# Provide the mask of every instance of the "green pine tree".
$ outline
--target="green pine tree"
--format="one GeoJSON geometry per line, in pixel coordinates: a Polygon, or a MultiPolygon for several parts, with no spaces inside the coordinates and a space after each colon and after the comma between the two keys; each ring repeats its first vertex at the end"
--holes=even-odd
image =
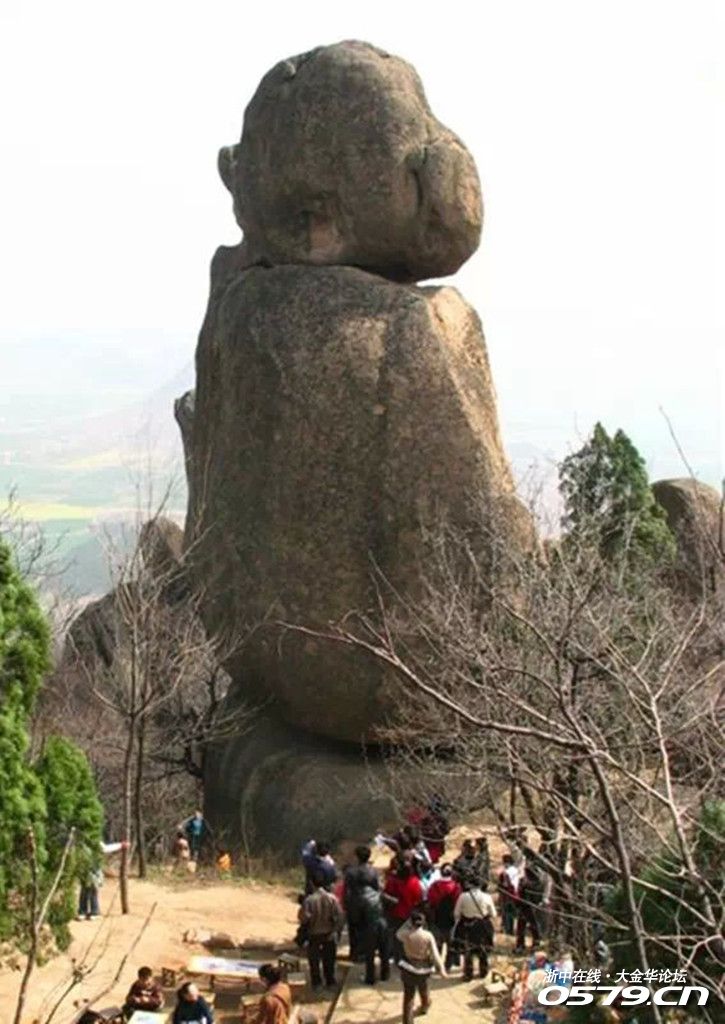
{"type": "Polygon", "coordinates": [[[45,830],[47,854],[46,874],[48,881],[57,870],[70,830],[75,829],[74,843],[66,862],[63,878],[49,915],[49,921],[62,948],[70,939],[67,924],[74,914],[78,883],[93,869],[99,867],[103,820],[103,812],[92,771],[85,755],[74,743],[58,735],[47,740],[42,754],[34,768],[43,788],[46,807],[45,830]]]}
{"type": "Polygon", "coordinates": [[[623,430],[619,430],[611,437],[601,424],[597,422],[590,437],[580,450],[565,459],[560,468],[560,488],[565,508],[563,525],[568,535],[593,541],[606,557],[626,555],[634,561],[643,558],[668,562],[675,555],[675,539],[667,524],[664,511],[654,498],[643,458],[623,430]]]}
{"type": "Polygon", "coordinates": [[[22,892],[28,881],[27,837],[31,827],[35,833],[39,852],[39,859],[43,860],[45,807],[42,787],[28,760],[29,720],[43,676],[49,665],[49,633],[46,621],[31,590],[19,575],[8,547],[0,539],[0,937],[12,934],[14,927],[11,896],[22,892]]]}

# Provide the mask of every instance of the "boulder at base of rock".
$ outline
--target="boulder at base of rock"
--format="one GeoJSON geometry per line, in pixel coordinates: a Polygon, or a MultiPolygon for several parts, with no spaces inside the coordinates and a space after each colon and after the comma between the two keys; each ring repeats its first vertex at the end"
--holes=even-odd
{"type": "Polygon", "coordinates": [[[313,837],[330,841],[335,847],[341,842],[370,842],[378,828],[396,823],[398,815],[392,800],[384,795],[384,767],[373,760],[366,765],[359,749],[352,749],[310,736],[265,717],[256,720],[250,733],[209,749],[206,761],[204,809],[220,842],[260,853],[274,851],[290,863],[298,860],[301,844],[313,837]]]}
{"type": "Polygon", "coordinates": [[[247,265],[297,263],[360,266],[396,280],[411,281],[453,274],[478,246],[483,218],[480,185],[474,161],[462,142],[432,115],[418,75],[409,64],[364,42],[343,42],[282,61],[264,77],[245,113],[241,143],[220,151],[219,171],[234,200],[235,215],[244,232],[243,259],[247,265]]]}
{"type": "Polygon", "coordinates": [[[430,552],[422,530],[446,522],[471,538],[485,563],[492,532],[520,550],[532,543],[531,522],[517,499],[500,438],[493,385],[479,318],[453,288],[402,286],[354,268],[256,267],[226,279],[221,261],[199,343],[187,538],[188,555],[208,629],[234,638],[263,623],[227,664],[234,680],[242,681],[251,699],[275,700],[275,714],[309,732],[355,742],[372,737],[387,717],[389,688],[379,662],[365,654],[278,627],[279,622],[321,629],[351,613],[376,608],[375,573],[409,596],[414,594],[430,552]]]}

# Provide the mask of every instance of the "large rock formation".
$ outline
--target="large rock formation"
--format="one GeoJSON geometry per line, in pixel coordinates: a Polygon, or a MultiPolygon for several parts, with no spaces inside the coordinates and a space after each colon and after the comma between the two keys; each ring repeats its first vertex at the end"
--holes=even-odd
{"type": "MultiPolygon", "coordinates": [[[[283,267],[245,270],[213,295],[197,354],[198,376],[191,465],[203,467],[203,484],[194,476],[194,565],[208,597],[207,614],[212,626],[230,631],[266,620],[322,626],[375,605],[372,577],[375,567],[404,592],[414,587],[423,554],[419,529],[442,516],[470,532],[476,527],[480,496],[517,529],[521,518],[500,441],[491,379],[478,317],[453,289],[405,287],[353,268],[283,267]]],[[[385,714],[385,684],[379,664],[346,649],[269,628],[257,630],[232,664],[232,673],[260,697],[275,696],[278,715],[304,729],[355,742],[370,736],[385,714]]]]}
{"type": "Polygon", "coordinates": [[[725,581],[725,524],[722,498],[715,489],[692,478],[679,478],[659,481],[653,484],[653,492],[658,503],[664,508],[668,523],[676,538],[680,568],[693,587],[698,588],[703,584],[710,588],[723,585],[725,581]]]}
{"type": "Polygon", "coordinates": [[[363,43],[343,43],[282,63],[266,76],[247,110],[241,144],[222,159],[222,172],[246,236],[239,247],[220,249],[213,262],[210,300],[197,351],[197,392],[176,407],[183,429],[190,489],[187,552],[208,627],[233,639],[254,631],[229,661],[237,697],[265,703],[266,724],[254,735],[219,748],[210,758],[206,804],[220,828],[247,835],[250,806],[257,845],[295,844],[307,831],[328,830],[332,818],[351,837],[372,825],[361,790],[360,740],[371,741],[389,716],[387,682],[378,662],[355,651],[284,628],[283,623],[319,628],[375,606],[374,572],[380,573],[400,591],[414,596],[428,554],[423,529],[444,520],[464,532],[486,560],[492,527],[519,548],[531,544],[531,524],[517,501],[499,433],[494,390],[479,318],[454,289],[399,283],[455,269],[475,249],[481,222],[476,168],[461,143],[433,119],[413,69],[363,43]]]}
{"type": "Polygon", "coordinates": [[[220,152],[220,174],[233,196],[236,218],[244,233],[244,260],[248,263],[303,263],[359,266],[401,280],[419,280],[454,273],[478,246],[482,219],[480,187],[474,161],[460,140],[432,116],[418,75],[410,65],[365,43],[349,42],[320,48],[279,63],[265,76],[246,111],[241,142],[220,152]]]}

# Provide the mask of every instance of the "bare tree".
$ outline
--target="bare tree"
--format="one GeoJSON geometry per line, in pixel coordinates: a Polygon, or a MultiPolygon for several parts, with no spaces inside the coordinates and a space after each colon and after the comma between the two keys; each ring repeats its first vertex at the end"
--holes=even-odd
{"type": "MultiPolygon", "coordinates": [[[[608,562],[585,534],[548,543],[546,551],[515,552],[500,542],[492,526],[485,565],[467,539],[442,526],[426,538],[429,555],[416,595],[401,595],[377,572],[378,607],[326,630],[297,629],[360,649],[385,664],[395,700],[389,722],[377,738],[387,752],[391,783],[406,797],[437,794],[463,814],[475,807],[488,809],[506,836],[514,825],[535,831],[536,839],[525,839],[527,857],[547,876],[547,912],[552,940],[575,945],[584,956],[592,950],[592,922],[602,922],[643,972],[675,961],[693,983],[709,987],[710,1000],[703,1019],[714,1020],[725,1005],[723,984],[725,904],[722,858],[704,852],[723,843],[707,812],[725,798],[722,769],[724,651],[722,592],[704,578],[700,587],[684,594],[670,570],[623,556],[608,562]],[[648,909],[656,902],[669,926],[653,930],[648,909]],[[602,886],[619,893],[619,907],[601,905],[602,886]]],[[[662,1020],[660,1008],[653,1006],[652,1020],[662,1020]]]]}
{"type": "Polygon", "coordinates": [[[35,834],[31,827],[26,837],[31,876],[29,907],[29,918],[27,927],[28,949],[26,964],[18,994],[13,1024],[21,1024],[30,980],[37,963],[41,932],[46,920],[54,898],[61,883],[69,854],[75,841],[75,830],[71,829],[66,840],[60,860],[44,898],[42,891],[42,882],[35,834]]]}
{"type": "MultiPolygon", "coordinates": [[[[60,676],[48,686],[55,698],[54,711],[65,704],[69,727],[99,766],[97,746],[102,743],[115,757],[104,761],[98,783],[104,793],[104,767],[118,787],[120,836],[136,846],[141,877],[147,869],[145,795],[181,771],[197,783],[202,775],[205,744],[241,734],[249,727],[253,712],[248,706],[229,707],[225,699],[230,680],[221,666],[242,644],[245,637],[206,633],[201,617],[201,593],[193,586],[187,573],[179,528],[165,516],[163,502],[142,523],[139,515],[136,545],[110,535],[107,539],[107,556],[115,587],[109,595],[85,610],[70,630],[60,676]],[[86,724],[86,738],[78,738],[78,709],[86,724]]],[[[122,912],[128,913],[129,852],[125,847],[121,854],[120,887],[122,912]]]]}

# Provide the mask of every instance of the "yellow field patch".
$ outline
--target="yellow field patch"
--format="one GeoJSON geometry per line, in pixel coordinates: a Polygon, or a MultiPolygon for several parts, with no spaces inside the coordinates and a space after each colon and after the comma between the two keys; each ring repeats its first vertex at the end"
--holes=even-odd
{"type": "Polygon", "coordinates": [[[55,520],[80,520],[93,519],[105,510],[97,507],[59,503],[27,502],[14,502],[11,507],[7,506],[0,506],[0,514],[4,511],[9,511],[15,517],[19,519],[40,522],[55,520]]]}

